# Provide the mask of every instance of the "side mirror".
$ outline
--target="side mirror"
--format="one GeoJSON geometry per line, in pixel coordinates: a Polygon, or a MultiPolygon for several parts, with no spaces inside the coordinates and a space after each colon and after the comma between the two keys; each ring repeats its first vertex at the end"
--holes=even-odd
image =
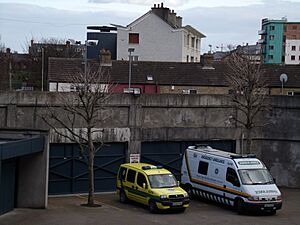
{"type": "Polygon", "coordinates": [[[146,189],[147,187],[147,186],[144,182],[143,184],[143,188],[146,189]]]}

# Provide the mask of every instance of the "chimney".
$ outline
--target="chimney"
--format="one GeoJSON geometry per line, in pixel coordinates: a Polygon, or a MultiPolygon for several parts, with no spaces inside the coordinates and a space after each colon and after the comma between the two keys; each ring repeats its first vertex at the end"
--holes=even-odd
{"type": "Polygon", "coordinates": [[[204,53],[201,58],[201,63],[204,69],[205,68],[213,68],[213,54],[209,53],[204,53]]]}
{"type": "Polygon", "coordinates": [[[182,17],[178,16],[176,18],[176,27],[180,28],[181,26],[182,28],[182,17]]]}
{"type": "Polygon", "coordinates": [[[110,64],[112,63],[111,56],[111,52],[108,50],[104,48],[100,50],[100,63],[103,64],[110,64]]]}
{"type": "Polygon", "coordinates": [[[11,53],[11,49],[10,48],[6,48],[6,53],[9,54],[11,53]]]}
{"type": "Polygon", "coordinates": [[[157,8],[152,8],[152,12],[158,16],[162,19],[168,22],[169,16],[170,11],[169,8],[165,8],[161,7],[160,9],[159,4],[157,8]]]}
{"type": "Polygon", "coordinates": [[[170,13],[169,11],[169,22],[173,27],[177,27],[176,13],[175,13],[173,9],[170,13]]]}
{"type": "Polygon", "coordinates": [[[163,3],[161,3],[161,8],[165,8],[163,6],[163,3]]]}

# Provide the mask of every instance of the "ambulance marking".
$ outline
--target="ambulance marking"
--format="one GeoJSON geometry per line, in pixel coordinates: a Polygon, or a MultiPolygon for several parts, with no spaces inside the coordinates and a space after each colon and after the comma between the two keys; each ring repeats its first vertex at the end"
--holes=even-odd
{"type": "Polygon", "coordinates": [[[217,185],[202,181],[192,178],[191,175],[189,163],[188,158],[188,153],[186,149],[185,155],[187,168],[188,174],[189,177],[191,182],[195,183],[212,188],[219,190],[224,191],[231,194],[235,194],[246,198],[251,196],[251,195],[238,191],[228,188],[219,186],[217,185]]]}

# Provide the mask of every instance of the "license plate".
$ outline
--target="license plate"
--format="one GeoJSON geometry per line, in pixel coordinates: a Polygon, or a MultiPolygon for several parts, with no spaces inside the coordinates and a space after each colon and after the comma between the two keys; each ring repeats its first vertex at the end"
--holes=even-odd
{"type": "Polygon", "coordinates": [[[182,202],[173,202],[173,204],[171,205],[176,206],[181,206],[182,204],[182,202]]]}
{"type": "Polygon", "coordinates": [[[274,204],[264,204],[264,207],[274,207],[274,204]]]}

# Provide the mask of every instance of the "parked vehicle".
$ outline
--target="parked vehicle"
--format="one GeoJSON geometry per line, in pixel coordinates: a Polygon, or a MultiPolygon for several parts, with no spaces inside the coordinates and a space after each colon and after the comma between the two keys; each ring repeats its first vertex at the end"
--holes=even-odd
{"type": "Polygon", "coordinates": [[[120,202],[124,203],[130,200],[138,202],[149,206],[149,210],[153,213],[159,210],[171,209],[175,209],[179,211],[184,211],[189,205],[189,198],[187,192],[182,189],[173,174],[169,171],[161,167],[143,163],[127,163],[121,165],[118,172],[117,181],[117,191],[119,195],[120,202]]]}
{"type": "Polygon", "coordinates": [[[267,211],[273,213],[282,208],[282,203],[281,194],[265,165],[253,155],[240,155],[219,150],[214,149],[209,146],[200,145],[190,146],[186,149],[182,165],[182,174],[181,181],[185,190],[188,192],[190,197],[197,196],[236,207],[239,214],[249,210],[267,211]]]}

